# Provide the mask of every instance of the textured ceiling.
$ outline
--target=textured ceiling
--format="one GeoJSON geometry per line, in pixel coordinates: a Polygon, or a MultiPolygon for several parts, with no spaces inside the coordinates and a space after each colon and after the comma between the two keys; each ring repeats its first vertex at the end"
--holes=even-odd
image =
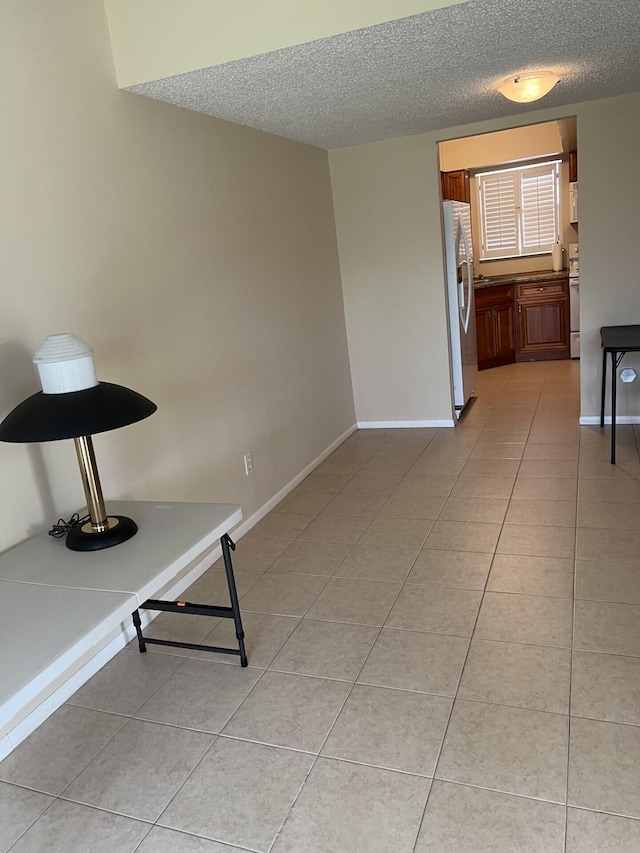
{"type": "Polygon", "coordinates": [[[269,53],[130,87],[129,91],[324,148],[334,148],[443,128],[539,109],[640,91],[640,0],[472,0],[466,3],[269,53]],[[529,69],[553,69],[561,75],[561,81],[545,99],[530,105],[512,104],[495,91],[496,81],[529,69]]]}

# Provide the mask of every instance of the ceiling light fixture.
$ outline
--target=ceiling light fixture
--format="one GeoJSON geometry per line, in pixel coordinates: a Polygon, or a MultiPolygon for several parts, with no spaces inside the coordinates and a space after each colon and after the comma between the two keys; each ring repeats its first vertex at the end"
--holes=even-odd
{"type": "Polygon", "coordinates": [[[549,71],[539,71],[541,72],[523,73],[506,79],[497,86],[498,91],[506,98],[514,102],[525,103],[536,101],[548,94],[559,81],[559,76],[549,71]]]}

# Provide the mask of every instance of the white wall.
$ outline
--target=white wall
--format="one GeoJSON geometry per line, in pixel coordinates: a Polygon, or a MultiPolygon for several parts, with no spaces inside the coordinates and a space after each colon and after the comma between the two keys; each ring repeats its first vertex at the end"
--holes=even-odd
{"type": "Polygon", "coordinates": [[[320,39],[449,6],[466,0],[366,0],[324,0],[314,3],[285,0],[163,0],[104,0],[113,44],[117,72],[121,87],[191,71],[320,39]]]}
{"type": "MultiPolygon", "coordinates": [[[[330,156],[354,392],[358,421],[391,418],[438,419],[449,407],[449,366],[446,357],[444,283],[436,146],[440,141],[577,115],[580,201],[581,347],[582,416],[598,417],[601,374],[600,326],[640,322],[640,282],[637,259],[638,203],[640,196],[640,171],[637,167],[637,147],[640,136],[640,93],[525,114],[388,141],[332,151],[330,156]]],[[[640,418],[640,383],[636,382],[622,390],[618,410],[621,416],[640,418]]],[[[640,367],[640,355],[627,357],[626,362],[640,367]]]]}
{"type": "Polygon", "coordinates": [[[440,230],[440,207],[437,202],[439,181],[437,148],[421,135],[331,151],[330,156],[335,212],[344,289],[345,310],[357,419],[359,423],[452,423],[443,265],[440,230]]]}
{"type": "Polygon", "coordinates": [[[463,169],[476,169],[511,163],[515,164],[519,161],[561,154],[563,150],[563,142],[559,122],[547,122],[499,132],[449,140],[439,145],[440,165],[442,171],[451,171],[463,169]]]}
{"type": "MultiPolygon", "coordinates": [[[[599,330],[601,326],[640,324],[640,266],[638,260],[640,220],[640,170],[638,166],[638,147],[640,136],[640,93],[622,97],[591,102],[581,105],[578,115],[581,315],[581,348],[584,353],[581,363],[582,414],[593,417],[599,414],[600,404],[601,351],[599,330]]],[[[640,421],[640,380],[630,384],[618,383],[618,414],[640,421]]],[[[640,353],[626,355],[622,366],[634,366],[640,376],[640,353]]]]}
{"type": "MultiPolygon", "coordinates": [[[[147,421],[95,438],[106,501],[116,498],[239,502],[249,517],[355,422],[327,155],[323,151],[118,91],[101,0],[9,0],[3,3],[0,31],[2,118],[0,141],[0,280],[2,288],[2,323],[0,327],[0,417],[40,386],[30,356],[47,334],[70,330],[94,346],[98,378],[128,385],[155,400],[159,411],[147,421]],[[245,478],[242,455],[253,450],[255,474],[245,478]]],[[[82,505],[83,495],[72,442],[30,446],[0,444],[0,550],[82,505]]]]}

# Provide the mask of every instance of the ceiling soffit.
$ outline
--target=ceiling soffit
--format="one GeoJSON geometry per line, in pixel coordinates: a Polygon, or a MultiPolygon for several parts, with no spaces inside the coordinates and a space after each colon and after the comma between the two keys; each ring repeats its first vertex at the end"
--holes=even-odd
{"type": "Polygon", "coordinates": [[[327,149],[469,124],[568,104],[640,91],[640,3],[636,0],[619,0],[614,4],[604,4],[598,0],[496,0],[472,1],[296,46],[130,87],[130,91],[327,149]],[[528,105],[510,103],[495,90],[495,84],[508,75],[534,68],[550,68],[560,73],[561,81],[544,100],[528,105]]]}

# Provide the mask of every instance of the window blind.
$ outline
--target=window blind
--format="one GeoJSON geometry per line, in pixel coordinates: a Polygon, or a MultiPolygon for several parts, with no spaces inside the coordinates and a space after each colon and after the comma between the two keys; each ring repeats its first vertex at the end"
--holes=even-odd
{"type": "Polygon", "coordinates": [[[476,176],[481,225],[481,246],[480,259],[492,259],[536,254],[550,252],[559,235],[559,160],[533,166],[482,173],[476,176]]]}

